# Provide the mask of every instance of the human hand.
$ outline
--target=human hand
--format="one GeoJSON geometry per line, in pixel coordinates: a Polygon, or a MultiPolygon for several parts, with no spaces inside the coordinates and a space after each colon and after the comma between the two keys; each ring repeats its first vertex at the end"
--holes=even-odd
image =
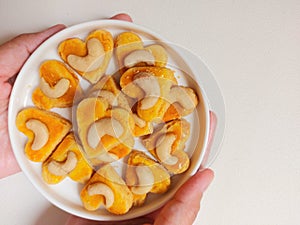
{"type": "Polygon", "coordinates": [[[8,107],[9,99],[13,84],[16,77],[18,73],[22,66],[33,51],[44,41],[49,37],[66,27],[63,25],[59,24],[37,33],[24,34],[20,35],[9,41],[5,43],[0,46],[0,90],[1,88],[0,97],[0,178],[5,177],[20,171],[20,169],[13,154],[9,138],[8,129],[8,107]]]}
{"type": "MultiPolygon", "coordinates": [[[[22,34],[5,43],[0,46],[0,118],[0,179],[7,176],[11,175],[20,171],[20,169],[13,154],[9,138],[8,129],[8,107],[9,99],[13,84],[16,77],[21,68],[32,52],[43,42],[48,38],[59,31],[65,28],[65,25],[59,24],[37,33],[22,34]]],[[[132,22],[132,19],[126,14],[118,14],[111,18],[112,19],[124,20],[127,21],[132,22]]]]}
{"type": "MultiPolygon", "coordinates": [[[[134,225],[171,225],[176,224],[185,225],[189,225],[193,224],[200,209],[200,202],[202,198],[204,192],[207,188],[213,179],[214,175],[213,171],[210,169],[205,169],[201,167],[199,171],[180,187],[172,199],[168,202],[160,209],[148,215],[141,217],[129,220],[124,221],[112,222],[87,220],[79,217],[74,216],[70,216],[68,220],[65,225],[134,225]]],[[[210,112],[210,128],[208,141],[208,145],[206,151],[209,155],[212,143],[217,122],[216,115],[212,112],[210,112]]]]}

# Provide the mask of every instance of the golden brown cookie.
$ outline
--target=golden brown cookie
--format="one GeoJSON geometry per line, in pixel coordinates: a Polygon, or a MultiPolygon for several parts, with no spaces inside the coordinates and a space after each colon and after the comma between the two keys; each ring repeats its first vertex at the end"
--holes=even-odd
{"type": "Polygon", "coordinates": [[[90,97],[83,100],[78,104],[76,114],[78,133],[80,139],[87,156],[95,164],[100,164],[106,162],[111,162],[124,157],[130,152],[134,144],[134,139],[132,132],[134,125],[134,121],[130,112],[122,108],[117,107],[112,109],[109,108],[109,104],[101,98],[90,97]]]}
{"type": "Polygon", "coordinates": [[[185,172],[188,169],[190,162],[189,156],[187,154],[184,150],[186,141],[188,140],[190,133],[190,124],[184,119],[179,119],[170,121],[160,127],[147,137],[143,139],[143,144],[150,152],[170,173],[177,174],[185,172]]]}
{"type": "Polygon", "coordinates": [[[17,128],[27,136],[28,140],[25,146],[25,153],[28,158],[32,161],[38,162],[42,162],[47,159],[49,155],[53,152],[56,147],[68,133],[72,126],[71,122],[56,113],[43,110],[36,108],[25,108],[19,112],[16,118],[16,122],[17,128]]]}
{"type": "Polygon", "coordinates": [[[38,87],[34,91],[32,95],[32,100],[34,104],[38,107],[47,110],[56,107],[62,108],[67,107],[71,107],[73,104],[75,95],[81,93],[81,90],[77,76],[69,69],[68,69],[66,65],[61,62],[54,60],[49,60],[42,63],[39,69],[40,77],[40,83],[38,87]]]}
{"type": "Polygon", "coordinates": [[[124,32],[120,34],[116,37],[115,46],[116,50],[115,52],[121,74],[129,68],[136,66],[154,66],[163,67],[166,65],[168,58],[166,51],[162,45],[157,44],[145,46],[141,38],[136,34],[132,32],[124,32]]]}
{"type": "Polygon", "coordinates": [[[84,78],[93,84],[97,82],[105,73],[111,58],[114,45],[113,40],[111,33],[105,30],[97,30],[90,33],[87,37],[85,42],[78,38],[71,38],[64,41],[58,46],[58,51],[62,59],[76,71],[84,78]]]}
{"type": "Polygon", "coordinates": [[[157,162],[142,152],[137,150],[133,150],[130,154],[128,159],[126,173],[126,182],[133,194],[134,200],[134,205],[139,206],[143,204],[145,200],[148,193],[158,193],[156,194],[164,193],[167,191],[171,183],[169,174],[165,168],[157,162]]]}
{"type": "Polygon", "coordinates": [[[119,215],[127,213],[132,206],[133,202],[133,197],[131,192],[122,178],[121,178],[110,164],[107,164],[99,169],[86,184],[80,193],[80,197],[82,201],[84,206],[87,210],[94,211],[98,209],[102,204],[111,213],[119,215]]]}
{"type": "Polygon", "coordinates": [[[170,121],[172,120],[181,118],[190,114],[193,112],[198,104],[198,97],[194,90],[191,88],[177,85],[173,85],[170,89],[165,99],[170,104],[163,116],[163,121],[170,121]]]}
{"type": "Polygon", "coordinates": [[[128,96],[137,100],[137,115],[142,119],[148,122],[157,121],[161,121],[163,118],[163,116],[170,104],[166,100],[165,98],[169,92],[171,86],[177,84],[177,81],[174,75],[174,71],[167,68],[159,67],[136,67],[128,69],[121,77],[120,84],[123,92],[128,96]]]}
{"type": "Polygon", "coordinates": [[[73,180],[77,182],[84,183],[92,176],[93,168],[89,164],[85,157],[84,153],[80,146],[77,142],[75,138],[73,133],[69,133],[63,140],[49,158],[44,162],[42,166],[42,175],[45,182],[49,184],[56,184],[62,181],[65,177],[69,176],[73,180]]]}

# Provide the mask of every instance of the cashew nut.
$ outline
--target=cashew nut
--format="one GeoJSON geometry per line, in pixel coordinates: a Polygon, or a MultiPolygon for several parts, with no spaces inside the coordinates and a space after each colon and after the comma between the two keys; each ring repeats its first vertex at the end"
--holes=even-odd
{"type": "Polygon", "coordinates": [[[117,94],[118,106],[121,106],[119,107],[123,108],[128,111],[132,111],[131,110],[130,104],[125,95],[123,92],[119,92],[118,96],[117,94]]]}
{"type": "Polygon", "coordinates": [[[87,140],[90,147],[95,148],[97,147],[102,137],[107,134],[113,137],[118,138],[123,134],[124,130],[120,122],[113,118],[102,118],[91,125],[87,133],[87,140]]]}
{"type": "Polygon", "coordinates": [[[173,86],[170,91],[169,94],[169,100],[171,103],[178,102],[183,108],[187,110],[191,110],[194,109],[197,104],[197,98],[193,90],[192,89],[180,86],[173,86]]]}
{"type": "Polygon", "coordinates": [[[135,194],[140,195],[145,194],[151,191],[152,188],[154,183],[154,176],[150,168],[146,166],[137,166],[135,170],[138,178],[138,185],[131,188],[131,191],[135,194]]]}
{"type": "Polygon", "coordinates": [[[139,49],[141,50],[136,50],[127,55],[124,60],[124,66],[128,68],[132,67],[141,62],[143,62],[147,64],[148,65],[155,65],[155,59],[151,52],[147,50],[143,49],[139,49]]]}
{"type": "Polygon", "coordinates": [[[48,171],[57,176],[65,176],[71,172],[76,166],[78,161],[75,153],[71,151],[69,151],[66,159],[64,162],[59,162],[54,160],[49,163],[48,166],[48,171]]]}
{"type": "Polygon", "coordinates": [[[176,140],[176,136],[175,135],[171,133],[167,133],[165,136],[161,136],[157,141],[156,148],[156,153],[158,157],[164,164],[169,165],[174,165],[178,162],[178,158],[174,156],[171,155],[172,146],[175,140],[176,140]]]}
{"type": "Polygon", "coordinates": [[[35,119],[29,119],[26,123],[26,127],[31,130],[34,134],[34,139],[32,144],[31,147],[32,150],[38,150],[42,148],[48,141],[49,137],[49,132],[47,127],[46,124],[45,124],[39,120],[35,119]]]}
{"type": "Polygon", "coordinates": [[[70,81],[68,79],[64,78],[60,79],[55,85],[56,86],[50,87],[48,83],[48,81],[47,83],[43,77],[41,77],[40,82],[40,88],[43,93],[50,98],[58,98],[64,95],[68,90],[70,85],[70,81]]]}
{"type": "Polygon", "coordinates": [[[99,68],[102,64],[104,59],[105,53],[105,51],[101,42],[96,38],[92,38],[87,41],[87,47],[88,53],[86,56],[82,57],[75,55],[68,55],[67,60],[70,65],[75,69],[82,72],[90,72],[95,70],[99,68]]]}
{"type": "Polygon", "coordinates": [[[105,90],[101,90],[100,92],[99,90],[98,97],[101,97],[105,99],[109,104],[109,105],[113,106],[117,106],[118,104],[116,97],[112,92],[105,90]]]}
{"type": "Polygon", "coordinates": [[[114,194],[111,188],[107,185],[103,183],[93,183],[95,184],[90,184],[87,189],[88,194],[91,195],[103,195],[105,198],[105,204],[106,208],[110,208],[113,205],[114,201],[114,194]]]}
{"type": "Polygon", "coordinates": [[[133,114],[133,118],[135,122],[135,123],[138,127],[142,128],[146,126],[146,121],[142,119],[135,114],[133,114]]]}
{"type": "Polygon", "coordinates": [[[141,109],[144,110],[148,109],[154,106],[156,103],[160,95],[160,86],[158,81],[156,77],[151,74],[145,72],[141,72],[134,76],[134,80],[133,83],[143,90],[144,93],[144,97],[141,101],[141,109]]]}
{"type": "Polygon", "coordinates": [[[98,90],[91,92],[89,95],[89,97],[101,97],[107,101],[109,105],[114,106],[118,106],[125,109],[129,111],[131,111],[130,105],[129,104],[125,96],[122,92],[120,92],[116,95],[113,94],[113,92],[106,90],[98,90]]]}
{"type": "Polygon", "coordinates": [[[133,98],[142,99],[144,95],[144,91],[133,82],[132,82],[128,84],[123,88],[122,87],[122,92],[129,96],[129,97],[133,98]]]}

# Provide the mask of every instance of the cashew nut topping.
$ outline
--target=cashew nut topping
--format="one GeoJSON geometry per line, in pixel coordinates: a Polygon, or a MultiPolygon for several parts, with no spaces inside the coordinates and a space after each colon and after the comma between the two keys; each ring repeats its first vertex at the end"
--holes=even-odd
{"type": "Polygon", "coordinates": [[[141,109],[144,110],[148,109],[154,106],[156,103],[160,95],[160,86],[158,81],[156,77],[151,74],[144,72],[142,72],[134,76],[134,84],[138,86],[142,89],[144,93],[144,97],[141,101],[141,109]]]}
{"type": "Polygon", "coordinates": [[[57,176],[65,176],[71,172],[76,166],[78,161],[75,153],[71,151],[69,151],[66,159],[64,162],[60,162],[53,160],[48,164],[48,171],[57,176]]]}
{"type": "Polygon", "coordinates": [[[88,53],[86,56],[82,57],[75,55],[68,55],[67,60],[70,65],[75,69],[82,72],[90,72],[95,70],[99,68],[102,64],[104,59],[105,53],[105,51],[101,42],[96,38],[92,38],[87,41],[87,47],[88,53]]]}
{"type": "Polygon", "coordinates": [[[102,118],[91,125],[87,133],[87,141],[90,146],[90,147],[95,148],[97,147],[102,137],[107,134],[113,137],[118,138],[123,134],[124,130],[120,122],[113,118],[102,118]]]}
{"type": "Polygon", "coordinates": [[[103,195],[105,198],[105,204],[106,208],[110,208],[113,205],[114,201],[114,194],[111,188],[107,185],[103,183],[93,183],[95,184],[90,184],[87,189],[88,194],[91,195],[103,195]]]}
{"type": "Polygon", "coordinates": [[[169,94],[169,100],[171,103],[178,102],[184,109],[189,110],[194,109],[197,103],[197,99],[195,100],[196,97],[192,90],[188,88],[179,86],[173,86],[170,91],[169,94]]]}
{"type": "Polygon", "coordinates": [[[151,170],[148,166],[137,166],[135,170],[138,178],[138,185],[131,188],[131,191],[135,194],[140,195],[145,194],[151,191],[152,188],[154,183],[154,176],[151,170]]]}
{"type": "Polygon", "coordinates": [[[115,96],[113,92],[106,90],[98,90],[91,92],[89,95],[89,97],[101,97],[105,99],[108,103],[109,105],[114,106],[118,106],[125,109],[129,111],[131,111],[131,108],[125,96],[122,92],[120,92],[116,95],[115,96]]]}
{"type": "Polygon", "coordinates": [[[45,124],[39,120],[35,119],[29,119],[26,123],[26,127],[31,130],[34,134],[34,139],[32,144],[31,147],[32,150],[38,150],[42,148],[48,141],[49,137],[49,132],[47,127],[46,124],[45,124]]]}
{"type": "Polygon", "coordinates": [[[70,81],[68,79],[64,78],[60,79],[55,85],[56,86],[50,87],[48,81],[47,83],[43,77],[41,77],[39,86],[40,86],[41,91],[47,96],[50,98],[58,98],[64,95],[68,90],[70,85],[70,81]]]}
{"type": "Polygon", "coordinates": [[[118,102],[118,106],[123,108],[128,111],[131,111],[130,103],[129,102],[126,98],[125,94],[123,92],[119,92],[119,94],[117,96],[118,102]]]}
{"type": "Polygon", "coordinates": [[[103,98],[112,106],[117,106],[118,104],[116,96],[111,92],[106,90],[102,90],[98,92],[98,97],[102,97],[103,98]]]}
{"type": "Polygon", "coordinates": [[[178,158],[174,156],[171,155],[171,151],[172,147],[173,144],[176,139],[176,137],[175,135],[171,133],[167,133],[167,134],[162,136],[157,140],[156,149],[156,153],[159,159],[165,164],[170,165],[174,165],[178,162],[178,158]]]}
{"type": "Polygon", "coordinates": [[[155,65],[155,59],[151,52],[147,50],[143,49],[139,49],[141,50],[136,50],[127,55],[124,60],[124,66],[128,68],[132,67],[141,62],[143,62],[147,64],[148,65],[155,65]]]}
{"type": "Polygon", "coordinates": [[[146,126],[146,121],[145,121],[139,117],[135,114],[133,114],[133,118],[135,122],[135,123],[138,127],[142,128],[146,126]]]}

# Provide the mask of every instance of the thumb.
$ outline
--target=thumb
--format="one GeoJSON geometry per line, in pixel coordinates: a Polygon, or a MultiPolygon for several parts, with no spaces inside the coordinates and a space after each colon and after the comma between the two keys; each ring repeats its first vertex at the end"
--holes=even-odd
{"type": "Polygon", "coordinates": [[[213,171],[209,169],[205,169],[198,172],[185,183],[176,193],[173,199],[167,203],[156,217],[154,225],[161,225],[174,224],[189,225],[193,223],[197,215],[200,208],[200,202],[202,198],[204,192],[211,182],[214,176],[213,171]]]}
{"type": "Polygon", "coordinates": [[[41,43],[54,34],[59,31],[65,28],[65,26],[61,24],[58,24],[47,29],[43,31],[35,33],[22,34],[5,43],[0,46],[0,64],[1,72],[2,76],[8,79],[18,73],[20,69],[24,63],[30,55],[41,43]]]}

